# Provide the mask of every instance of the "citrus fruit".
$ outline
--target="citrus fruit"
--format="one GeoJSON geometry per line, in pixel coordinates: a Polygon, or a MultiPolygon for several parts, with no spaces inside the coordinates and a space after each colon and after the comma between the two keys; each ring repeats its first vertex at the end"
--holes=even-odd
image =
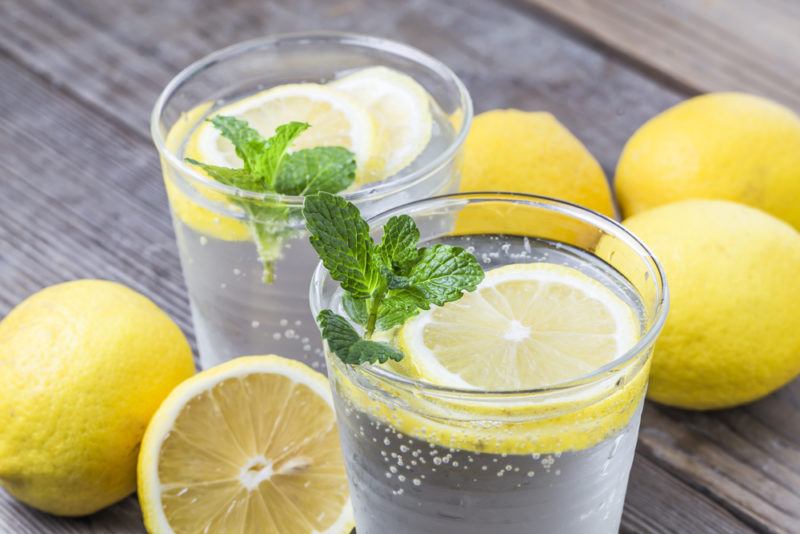
{"type": "MultiPolygon", "coordinates": [[[[359,169],[363,170],[364,166],[371,158],[375,149],[375,128],[373,118],[359,102],[345,94],[324,85],[309,83],[298,83],[278,86],[239,100],[216,110],[214,115],[234,116],[245,120],[265,137],[270,137],[280,125],[294,121],[310,123],[310,128],[298,136],[291,146],[294,150],[319,146],[340,146],[348,149],[355,154],[359,169]]],[[[232,143],[223,137],[211,123],[204,121],[197,129],[187,143],[185,156],[213,165],[232,167],[241,167],[241,161],[235,153],[232,143]]]]}
{"type": "MultiPolygon", "coordinates": [[[[270,137],[278,126],[293,121],[308,122],[311,126],[292,143],[293,150],[317,146],[344,146],[355,154],[358,166],[357,177],[370,175],[378,144],[376,140],[375,121],[363,106],[349,96],[324,85],[309,83],[301,83],[277,86],[242,99],[217,109],[213,114],[235,116],[245,120],[265,137],[270,137]]],[[[203,235],[229,241],[248,240],[250,236],[247,225],[237,218],[239,209],[233,205],[232,198],[205,185],[188,179],[183,185],[181,176],[172,176],[173,171],[169,165],[162,162],[171,207],[177,218],[203,235]]],[[[193,132],[192,128],[208,113],[211,104],[203,103],[178,120],[167,135],[166,148],[173,152],[209,164],[237,168],[243,166],[232,145],[209,121],[202,121],[193,132]]]]}
{"type": "Polygon", "coordinates": [[[136,456],[147,422],[173,387],[195,372],[190,348],[179,328],[149,299],[119,284],[100,280],[80,280],[52,286],[32,295],[12,310],[0,323],[0,484],[12,495],[31,506],[53,514],[75,516],[90,514],[123,498],[135,489],[136,456]]]}
{"type": "Polygon", "coordinates": [[[581,377],[614,360],[634,345],[640,334],[639,323],[630,306],[602,284],[572,267],[543,263],[509,265],[491,270],[475,292],[465,294],[460,300],[423,312],[406,322],[399,335],[400,345],[421,376],[432,383],[453,387],[474,387],[490,391],[528,389],[553,385],[581,377]]]}
{"type": "MultiPolygon", "coordinates": [[[[204,236],[230,241],[242,241],[250,238],[250,232],[245,222],[234,217],[230,212],[234,207],[226,195],[189,177],[184,177],[181,172],[170,164],[166,159],[162,158],[162,168],[165,187],[172,212],[177,219],[204,236]]],[[[183,146],[197,122],[201,121],[214,103],[206,102],[183,114],[170,129],[165,140],[165,149],[175,154],[182,154],[183,146]]]]}
{"type": "Polygon", "coordinates": [[[742,93],[712,93],[687,100],[650,119],[631,137],[625,146],[617,166],[615,186],[623,213],[628,216],[656,206],[690,198],[721,199],[735,201],[762,209],[800,229],[800,117],[789,109],[766,99],[742,93]]]}
{"type": "Polygon", "coordinates": [[[541,454],[584,449],[597,444],[626,427],[640,408],[647,382],[648,360],[643,357],[627,360],[586,387],[562,389],[564,382],[583,377],[615,360],[639,340],[641,327],[632,309],[610,289],[574,268],[555,264],[534,263],[504,266],[491,270],[477,290],[453,302],[421,312],[388,337],[405,353],[402,362],[383,367],[407,379],[418,380],[442,388],[475,389],[474,399],[461,393],[428,392],[426,388],[406,387],[399,383],[377,381],[375,387],[385,390],[376,394],[360,385],[335,359],[329,361],[329,373],[337,391],[358,409],[405,434],[444,447],[494,454],[541,454]],[[551,392],[536,395],[516,391],[554,386],[551,392]],[[508,397],[491,395],[504,390],[508,397]]]}
{"type": "Polygon", "coordinates": [[[432,129],[432,116],[429,108],[430,96],[422,86],[409,76],[389,68],[378,66],[361,70],[330,83],[329,86],[349,95],[365,106],[375,120],[378,141],[380,148],[374,157],[369,176],[362,177],[362,181],[373,181],[392,176],[413,162],[425,148],[430,140],[432,129]]]}
{"type": "Polygon", "coordinates": [[[658,402],[689,409],[726,408],[755,400],[775,390],[800,373],[800,261],[800,234],[788,224],[762,211],[732,202],[716,200],[688,200],[651,209],[625,220],[624,224],[651,248],[664,267],[671,295],[670,311],[663,331],[656,343],[653,359],[649,397],[658,402]]]}
{"type": "Polygon", "coordinates": [[[581,142],[552,115],[545,112],[530,112],[509,109],[487,111],[475,117],[465,142],[462,167],[461,191],[503,191],[534,194],[562,199],[592,209],[610,217],[614,217],[614,209],[609,188],[602,168],[581,142]]]}
{"type": "Polygon", "coordinates": [[[297,362],[276,356],[255,356],[238,358],[199,374],[177,387],[163,403],[147,428],[139,457],[139,498],[148,530],[152,533],[183,533],[272,532],[284,534],[348,533],[353,525],[346,480],[329,386],[324,376],[297,362]]]}

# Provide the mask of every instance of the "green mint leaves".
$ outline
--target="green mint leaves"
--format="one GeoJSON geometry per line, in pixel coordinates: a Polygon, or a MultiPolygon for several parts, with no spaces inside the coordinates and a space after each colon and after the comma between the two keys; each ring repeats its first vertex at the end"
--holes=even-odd
{"type": "Polygon", "coordinates": [[[440,305],[459,299],[465,291],[473,291],[483,279],[485,273],[473,255],[458,247],[440,244],[427,248],[418,248],[420,233],[412,218],[405,215],[390,218],[385,225],[383,238],[378,245],[372,240],[369,227],[354,204],[332,194],[321,192],[305,198],[303,210],[311,242],[332,278],[338,281],[344,290],[343,308],[353,322],[364,329],[363,339],[348,320],[330,310],[323,310],[318,316],[323,336],[332,352],[343,361],[350,364],[371,363],[402,359],[403,354],[389,344],[370,340],[376,329],[386,330],[402,324],[421,310],[428,310],[431,304],[440,305]]]}
{"type": "MultiPolygon", "coordinates": [[[[266,139],[244,120],[228,116],[215,116],[209,120],[221,134],[233,144],[237,155],[243,162],[242,168],[230,168],[206,164],[187,157],[187,162],[203,169],[209,176],[223,184],[251,192],[298,196],[321,192],[336,193],[349,187],[355,179],[356,163],[354,154],[343,147],[316,147],[289,153],[288,149],[296,138],[310,127],[308,123],[290,122],[279,126],[272,137],[266,139]]],[[[264,270],[264,283],[271,283],[274,279],[274,263],[281,258],[284,239],[292,233],[289,224],[290,207],[276,200],[242,199],[236,202],[245,212],[264,270]]]]}
{"type": "Polygon", "coordinates": [[[369,227],[356,206],[342,198],[331,194],[322,193],[317,195],[307,196],[304,202],[303,212],[312,245],[333,278],[338,281],[346,292],[356,299],[366,299],[372,297],[383,281],[378,265],[373,259],[374,245],[369,232],[369,227]]]}
{"type": "Polygon", "coordinates": [[[347,149],[340,147],[316,147],[298,151],[288,156],[281,165],[275,181],[275,190],[281,194],[302,196],[316,192],[336,193],[349,187],[355,178],[356,164],[354,155],[347,149]]]}
{"type": "Polygon", "coordinates": [[[402,352],[387,343],[362,339],[356,331],[346,319],[330,310],[324,310],[319,313],[318,317],[323,337],[328,343],[330,350],[348,364],[372,363],[377,362],[383,363],[390,359],[398,361],[403,358],[402,352]]]}

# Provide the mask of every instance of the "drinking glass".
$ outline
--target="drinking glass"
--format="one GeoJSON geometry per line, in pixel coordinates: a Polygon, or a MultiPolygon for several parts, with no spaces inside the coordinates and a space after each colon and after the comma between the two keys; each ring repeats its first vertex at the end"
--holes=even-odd
{"type": "Polygon", "coordinates": [[[337,33],[320,32],[274,36],[247,42],[217,51],[186,68],[167,85],[153,109],[150,131],[160,155],[185,282],[187,286],[201,366],[205,368],[240,355],[273,352],[320,367],[324,362],[316,326],[309,312],[307,287],[317,260],[304,231],[302,197],[255,193],[221,184],[183,162],[185,146],[195,128],[220,107],[276,85],[303,82],[323,83],[358,69],[381,65],[411,76],[430,93],[429,107],[433,118],[431,141],[414,162],[393,176],[342,194],[370,216],[402,203],[454,190],[459,180],[457,160],[473,114],[468,91],[453,72],[439,61],[410,46],[374,37],[337,33]],[[253,235],[260,231],[281,236],[279,247],[269,253],[277,257],[267,281],[253,235]],[[276,206],[288,210],[287,219],[275,222],[258,214],[274,212],[276,206]]]}
{"type": "MultiPolygon", "coordinates": [[[[401,365],[347,365],[328,351],[326,355],[358,533],[435,534],[617,533],[630,470],[634,454],[653,345],[663,325],[668,307],[668,292],[663,271],[650,251],[620,224],[587,209],[554,199],[512,193],[474,193],[443,196],[412,202],[385,212],[370,220],[376,240],[389,216],[409,214],[421,229],[421,244],[446,243],[461,246],[473,253],[486,270],[509,264],[538,262],[572,266],[602,284],[628,305],[640,322],[640,335],[634,345],[613,361],[569,381],[526,390],[502,391],[437,385],[420,378],[401,365]]],[[[309,289],[313,313],[328,308],[342,314],[341,291],[320,263],[309,289]]]]}

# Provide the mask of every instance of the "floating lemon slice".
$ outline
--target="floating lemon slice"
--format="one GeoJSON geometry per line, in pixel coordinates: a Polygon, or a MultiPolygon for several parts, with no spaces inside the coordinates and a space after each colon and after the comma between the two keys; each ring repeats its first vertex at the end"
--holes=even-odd
{"type": "Polygon", "coordinates": [[[635,344],[640,334],[639,323],[631,307],[609,289],[580,271],[567,266],[541,263],[511,265],[491,270],[475,292],[465,294],[460,300],[423,312],[406,323],[399,334],[399,342],[406,356],[411,359],[419,374],[429,382],[452,387],[473,387],[492,391],[528,389],[553,385],[581,377],[614,360],[635,344]]]}
{"type": "MultiPolygon", "coordinates": [[[[326,86],[310,83],[279,85],[218,109],[214,114],[234,116],[245,120],[265,137],[270,137],[278,126],[292,121],[307,122],[312,126],[299,136],[292,145],[293,150],[321,146],[341,146],[354,152],[360,170],[372,156],[375,148],[375,131],[373,119],[364,106],[346,94],[326,86]]],[[[187,144],[185,155],[208,164],[231,167],[240,167],[242,163],[235,153],[234,147],[213,125],[206,121],[202,123],[187,144]]]]}
{"type": "Polygon", "coordinates": [[[242,357],[199,374],[178,386],[163,403],[150,423],[143,440],[139,460],[138,483],[139,497],[148,531],[152,533],[185,533],[272,532],[284,534],[349,533],[353,524],[350,502],[329,387],[325,377],[300,363],[275,356],[242,357]]]}
{"type": "Polygon", "coordinates": [[[412,163],[430,142],[433,124],[430,109],[431,97],[423,87],[410,76],[382,66],[378,66],[361,70],[330,83],[329,86],[349,95],[365,106],[376,122],[379,149],[367,169],[367,174],[362,177],[362,181],[373,181],[392,176],[412,163]]]}

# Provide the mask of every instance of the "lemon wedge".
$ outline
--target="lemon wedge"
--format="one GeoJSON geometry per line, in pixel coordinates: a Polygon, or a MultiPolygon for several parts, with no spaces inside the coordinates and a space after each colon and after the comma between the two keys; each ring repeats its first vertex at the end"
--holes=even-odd
{"type": "Polygon", "coordinates": [[[353,525],[351,508],[329,386],[324,376],[297,362],[276,356],[256,356],[239,358],[199,374],[178,386],[162,404],[150,423],[143,439],[138,465],[138,492],[146,526],[150,533],[184,533],[271,532],[285,534],[349,533],[353,525]]]}
{"type": "MultiPolygon", "coordinates": [[[[375,130],[373,118],[361,104],[350,96],[324,85],[308,83],[282,85],[261,92],[222,107],[214,114],[234,116],[245,120],[265,137],[270,137],[280,125],[293,121],[306,122],[312,125],[292,143],[292,150],[321,146],[341,146],[354,152],[360,171],[373,155],[375,147],[375,130]]],[[[241,162],[235,153],[232,143],[223,137],[213,125],[206,121],[202,123],[187,144],[185,155],[208,164],[230,167],[241,167],[241,162]]]]}
{"type": "Polygon", "coordinates": [[[368,172],[361,181],[373,181],[392,176],[412,163],[427,146],[431,138],[433,122],[430,110],[431,97],[421,85],[409,76],[387,67],[377,66],[361,70],[330,83],[329,86],[352,97],[365,106],[376,122],[379,148],[368,168],[368,172]]]}
{"type": "Polygon", "coordinates": [[[408,321],[399,332],[399,343],[406,356],[411,359],[420,376],[433,383],[453,387],[478,388],[493,391],[528,389],[553,385],[581,377],[614,360],[635,344],[640,334],[640,326],[633,309],[611,290],[582,272],[567,266],[543,263],[512,264],[491,270],[475,292],[465,294],[461,299],[422,313],[408,321]]]}

